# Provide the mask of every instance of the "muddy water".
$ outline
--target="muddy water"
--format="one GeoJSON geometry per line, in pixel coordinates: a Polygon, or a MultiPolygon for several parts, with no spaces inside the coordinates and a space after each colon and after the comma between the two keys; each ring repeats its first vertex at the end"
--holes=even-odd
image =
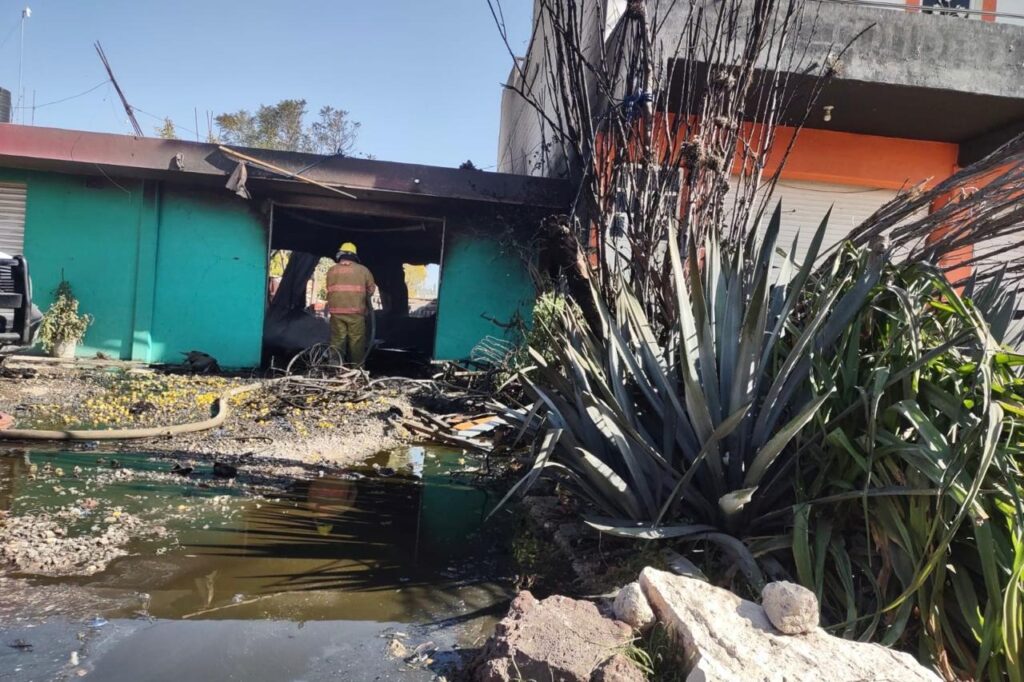
{"type": "MultiPolygon", "coordinates": [[[[14,516],[69,504],[68,487],[168,528],[167,535],[130,544],[129,553],[95,575],[59,578],[12,574],[0,597],[0,681],[87,677],[106,680],[175,679],[315,680],[320,679],[431,679],[448,669],[460,649],[476,645],[510,596],[500,529],[481,525],[494,500],[488,492],[467,484],[456,472],[471,465],[455,453],[414,448],[380,456],[349,472],[295,480],[275,499],[249,497],[200,470],[188,481],[177,482],[165,475],[109,481],[109,456],[59,453],[30,453],[30,464],[67,473],[80,466],[74,481],[33,480],[23,454],[0,457],[0,506],[14,516]],[[411,650],[420,643],[440,652],[406,661],[384,654],[390,639],[397,637],[411,650]],[[7,646],[20,639],[33,645],[31,650],[7,646]]],[[[170,465],[156,458],[117,456],[122,467],[165,472],[170,465]]]]}

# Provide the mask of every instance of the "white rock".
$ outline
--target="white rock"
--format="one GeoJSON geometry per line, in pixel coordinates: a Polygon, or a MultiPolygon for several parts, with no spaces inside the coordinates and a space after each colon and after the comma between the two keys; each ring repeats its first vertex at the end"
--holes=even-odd
{"type": "Polygon", "coordinates": [[[803,634],[816,629],[819,623],[819,605],[815,594],[803,586],[785,581],[768,583],[762,591],[762,606],[768,618],[777,630],[785,634],[803,634]]]}
{"type": "Polygon", "coordinates": [[[679,646],[688,673],[687,682],[804,682],[866,680],[898,680],[902,682],[939,682],[940,678],[933,672],[917,663],[912,656],[877,645],[850,641],[831,636],[819,628],[799,637],[782,635],[773,627],[761,606],[699,580],[675,575],[648,567],[640,575],[640,585],[657,617],[667,628],[679,646]]]}
{"type": "Polygon", "coordinates": [[[620,589],[613,603],[613,610],[615,618],[628,624],[637,630],[643,631],[655,623],[655,616],[638,582],[632,582],[620,589]]]}

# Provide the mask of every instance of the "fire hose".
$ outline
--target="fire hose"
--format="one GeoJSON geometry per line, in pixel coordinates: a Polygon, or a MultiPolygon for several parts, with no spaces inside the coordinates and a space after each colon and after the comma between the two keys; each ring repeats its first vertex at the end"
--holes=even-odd
{"type": "Polygon", "coordinates": [[[0,430],[0,440],[94,441],[124,440],[166,437],[209,430],[221,426],[230,414],[230,399],[266,386],[279,380],[273,379],[248,385],[231,388],[220,394],[214,404],[216,409],[212,417],[204,420],[168,426],[120,429],[66,430],[5,429],[0,430]]]}

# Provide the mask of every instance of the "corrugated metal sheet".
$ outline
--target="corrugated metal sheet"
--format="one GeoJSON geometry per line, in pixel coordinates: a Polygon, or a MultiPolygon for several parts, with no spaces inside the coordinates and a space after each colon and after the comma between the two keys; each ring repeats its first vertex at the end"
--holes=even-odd
{"type": "Polygon", "coordinates": [[[24,247],[24,233],[27,189],[25,184],[0,183],[0,251],[12,255],[22,254],[24,247]]]}
{"type": "MultiPolygon", "coordinates": [[[[841,241],[851,230],[862,222],[881,206],[896,196],[896,190],[866,188],[819,182],[787,180],[780,181],[775,190],[772,202],[772,209],[780,199],[782,203],[782,221],[778,243],[780,248],[789,249],[795,237],[799,234],[796,258],[801,261],[811,238],[831,205],[832,211],[823,245],[823,250],[841,241]]],[[[735,180],[730,180],[730,186],[735,188],[735,180]]]]}

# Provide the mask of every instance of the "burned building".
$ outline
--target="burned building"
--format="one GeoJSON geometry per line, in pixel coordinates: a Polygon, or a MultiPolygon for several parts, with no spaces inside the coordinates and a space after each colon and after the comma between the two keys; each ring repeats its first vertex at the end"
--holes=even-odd
{"type": "Polygon", "coordinates": [[[535,293],[530,274],[533,236],[543,216],[566,210],[568,186],[560,180],[292,152],[227,148],[209,144],[2,124],[0,128],[0,240],[29,257],[37,302],[44,308],[62,277],[67,280],[94,321],[78,353],[155,363],[180,361],[180,353],[195,349],[214,355],[225,367],[252,367],[272,353],[286,354],[327,337],[311,278],[322,258],[333,256],[341,242],[353,241],[380,286],[375,317],[379,345],[418,352],[436,360],[467,360],[483,339],[513,340],[528,321],[535,293]],[[411,302],[406,272],[414,266],[427,266],[437,299],[411,302]],[[270,277],[270,258],[281,251],[292,255],[280,281],[270,277]]]}

